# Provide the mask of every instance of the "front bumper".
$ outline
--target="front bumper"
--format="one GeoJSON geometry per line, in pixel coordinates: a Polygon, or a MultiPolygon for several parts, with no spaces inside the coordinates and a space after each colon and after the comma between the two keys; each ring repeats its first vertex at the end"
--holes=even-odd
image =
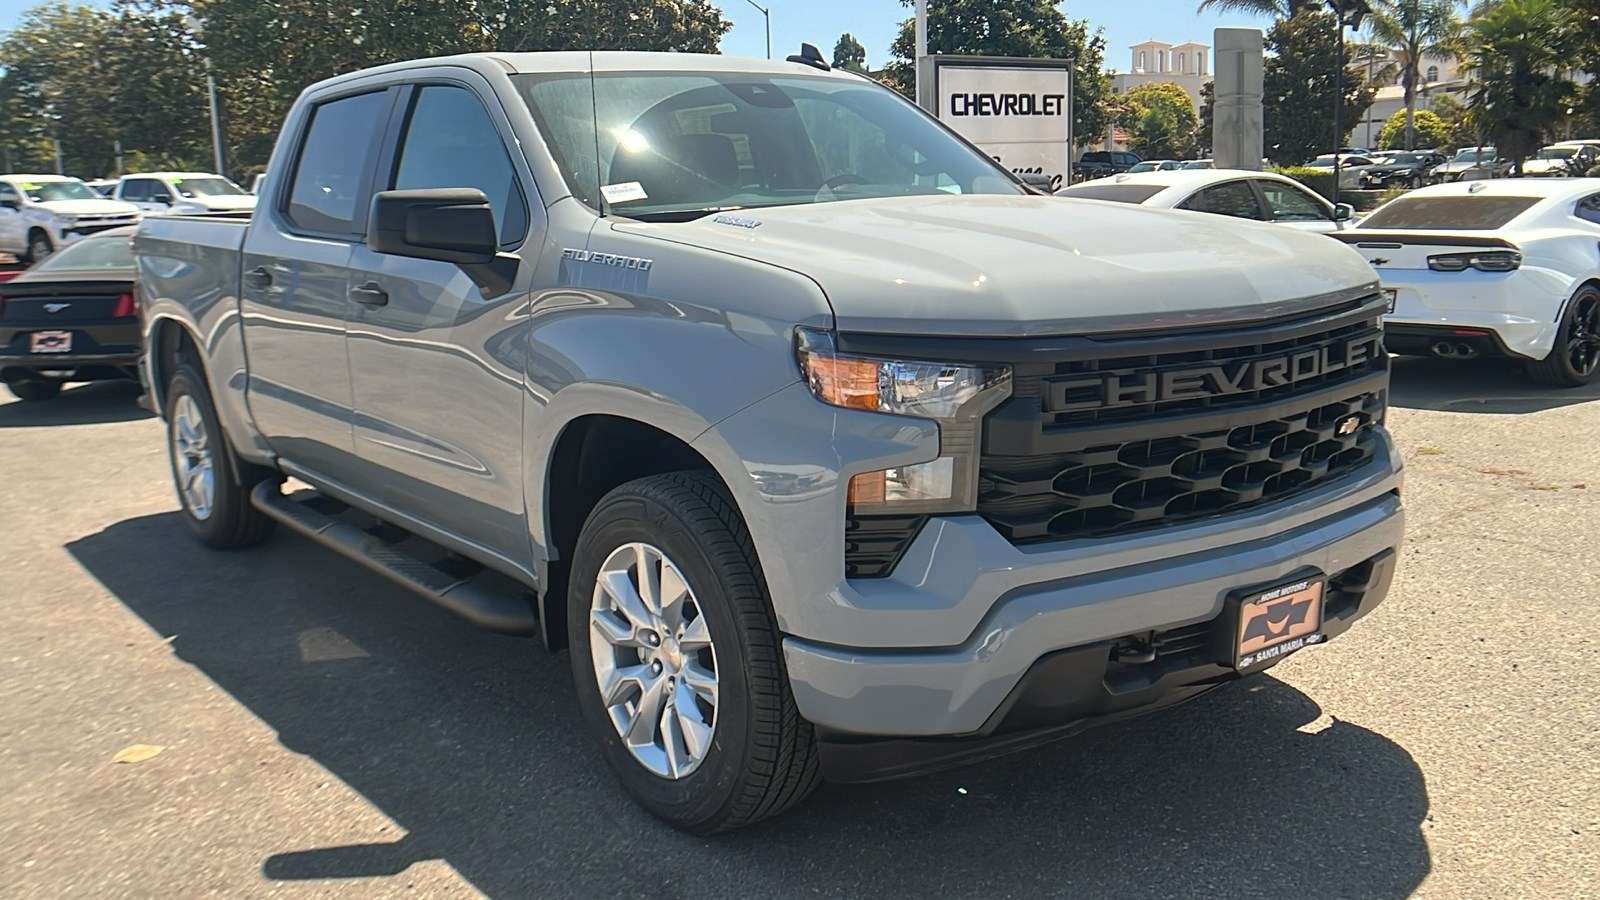
{"type": "Polygon", "coordinates": [[[1418,269],[1380,270],[1383,287],[1396,291],[1394,311],[1385,317],[1385,326],[1401,336],[1423,329],[1456,329],[1488,331],[1495,337],[1491,344],[1512,356],[1540,359],[1549,354],[1559,330],[1559,316],[1571,288],[1571,278],[1553,269],[1540,268],[1525,261],[1522,268],[1512,273],[1440,272],[1418,269]]]}
{"type": "MultiPolygon", "coordinates": [[[[1073,701],[1057,705],[1052,714],[1027,713],[1029,727],[1063,727],[1082,719],[1145,707],[1190,688],[1211,686],[1234,677],[1206,638],[1203,658],[1185,657],[1182,666],[1158,656],[1133,673],[1108,669],[1114,647],[1125,643],[1159,645],[1196,629],[1210,635],[1230,593],[1247,586],[1270,585],[1309,568],[1339,581],[1366,564],[1391,559],[1402,538],[1404,512],[1396,489],[1296,529],[1248,541],[1077,577],[1030,584],[1005,593],[964,645],[938,649],[882,650],[828,646],[792,637],[784,640],[785,657],[799,710],[833,742],[850,743],[873,737],[991,736],[1020,729],[1016,720],[1006,724],[1018,701],[1011,701],[1029,671],[1064,650],[1076,654],[1076,684],[1066,690],[1073,701]]],[[[1330,594],[1328,635],[1336,634],[1380,602],[1389,582],[1386,575],[1361,590],[1359,602],[1341,607],[1330,594]]],[[[929,527],[918,541],[947,541],[959,557],[960,537],[929,527]]]]}

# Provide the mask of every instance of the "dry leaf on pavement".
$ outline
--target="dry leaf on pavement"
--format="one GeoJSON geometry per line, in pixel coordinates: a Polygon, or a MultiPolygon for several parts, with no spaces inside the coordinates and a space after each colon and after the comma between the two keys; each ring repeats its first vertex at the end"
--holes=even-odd
{"type": "Polygon", "coordinates": [[[165,748],[160,746],[137,744],[123,749],[114,756],[112,761],[116,763],[135,763],[148,760],[160,754],[165,748]]]}

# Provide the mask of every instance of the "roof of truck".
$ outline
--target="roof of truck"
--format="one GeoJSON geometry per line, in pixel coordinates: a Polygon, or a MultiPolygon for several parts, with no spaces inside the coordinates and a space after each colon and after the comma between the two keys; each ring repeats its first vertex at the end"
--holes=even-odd
{"type": "Polygon", "coordinates": [[[718,72],[777,75],[803,75],[849,79],[865,79],[862,75],[843,69],[823,70],[807,64],[740,56],[663,52],[611,51],[559,51],[536,53],[478,53],[410,60],[353,72],[326,80],[318,85],[336,84],[374,74],[414,69],[426,66],[457,65],[481,71],[492,68],[510,74],[612,72],[718,72]]]}

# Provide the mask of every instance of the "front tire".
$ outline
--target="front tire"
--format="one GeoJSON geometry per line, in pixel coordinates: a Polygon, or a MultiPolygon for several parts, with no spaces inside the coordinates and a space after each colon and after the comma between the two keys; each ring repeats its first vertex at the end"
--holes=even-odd
{"type": "Polygon", "coordinates": [[[53,243],[46,232],[35,228],[29,235],[28,242],[28,252],[23,261],[31,265],[41,261],[54,253],[53,243]]]}
{"type": "Polygon", "coordinates": [[[745,525],[722,484],[703,472],[680,472],[638,479],[609,492],[590,514],[575,549],[568,601],[568,625],[578,702],[587,725],[625,791],[647,811],[677,828],[700,836],[735,829],[783,811],[805,797],[820,779],[813,727],[800,716],[791,693],[761,568],[745,525]]]}
{"type": "Polygon", "coordinates": [[[59,395],[63,387],[63,382],[51,379],[32,379],[7,383],[7,387],[14,396],[25,402],[44,402],[53,399],[59,395]]]}
{"type": "Polygon", "coordinates": [[[171,468],[185,523],[202,543],[215,549],[233,549],[257,544],[269,536],[275,523],[251,504],[248,494],[266,476],[236,459],[222,430],[203,375],[189,365],[183,365],[168,384],[165,413],[171,468]],[[235,477],[235,473],[250,473],[249,477],[235,477]]]}
{"type": "Polygon", "coordinates": [[[1575,295],[1564,312],[1560,329],[1553,347],[1544,359],[1528,363],[1526,369],[1532,380],[1541,384],[1557,387],[1581,387],[1591,382],[1600,366],[1600,289],[1587,285],[1575,295]]]}

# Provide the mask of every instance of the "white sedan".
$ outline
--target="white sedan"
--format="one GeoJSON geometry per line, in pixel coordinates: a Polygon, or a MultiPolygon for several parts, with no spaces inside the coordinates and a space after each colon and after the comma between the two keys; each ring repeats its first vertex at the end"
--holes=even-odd
{"type": "Polygon", "coordinates": [[[1522,361],[1533,380],[1554,386],[1575,387],[1591,382],[1600,356],[1600,178],[1460,182],[1419,189],[1382,206],[1357,227],[1336,236],[1361,251],[1379,275],[1392,307],[1386,319],[1386,345],[1391,352],[1461,359],[1503,357],[1522,361]]]}
{"type": "Polygon", "coordinates": [[[1174,171],[1126,173],[1066,187],[1055,193],[1059,197],[1114,201],[1227,215],[1241,218],[1279,223],[1301,230],[1328,233],[1351,227],[1354,213],[1347,204],[1334,205],[1296,181],[1274,173],[1221,169],[1199,169],[1174,171]]]}

